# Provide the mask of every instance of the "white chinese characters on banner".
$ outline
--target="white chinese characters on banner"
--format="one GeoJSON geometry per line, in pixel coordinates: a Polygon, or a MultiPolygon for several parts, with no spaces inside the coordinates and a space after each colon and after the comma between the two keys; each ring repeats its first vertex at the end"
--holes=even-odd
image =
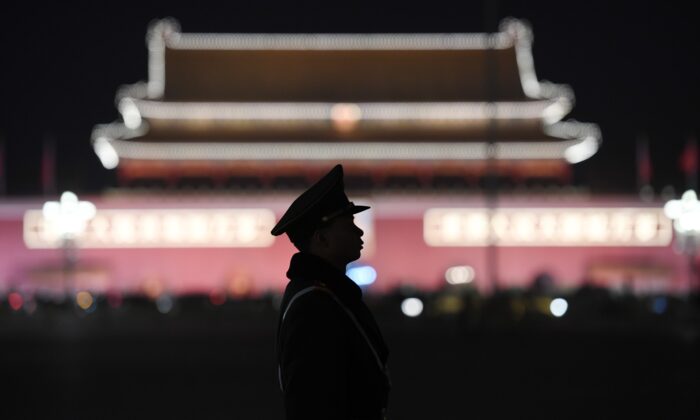
{"type": "MultiPolygon", "coordinates": [[[[78,244],[82,248],[123,248],[182,247],[266,247],[272,245],[274,237],[269,233],[275,223],[275,214],[269,209],[150,209],[144,210],[122,209],[114,210],[98,210],[92,219],[87,222],[78,244]]],[[[30,248],[55,248],[60,246],[60,239],[41,211],[29,210],[24,217],[24,243],[30,248]]]]}
{"type": "Polygon", "coordinates": [[[433,208],[424,213],[424,241],[431,246],[485,246],[491,243],[501,246],[668,246],[672,239],[672,225],[661,209],[647,208],[509,208],[499,209],[490,214],[488,209],[433,208]]]}

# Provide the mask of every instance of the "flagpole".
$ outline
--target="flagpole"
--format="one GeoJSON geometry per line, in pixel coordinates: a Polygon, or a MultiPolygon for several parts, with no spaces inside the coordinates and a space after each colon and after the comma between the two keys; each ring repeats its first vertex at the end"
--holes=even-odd
{"type": "MultiPolygon", "coordinates": [[[[686,139],[686,143],[680,158],[680,166],[685,175],[686,193],[682,196],[696,197],[697,182],[698,174],[698,157],[697,142],[694,136],[688,135],[686,139]]],[[[687,256],[688,262],[688,291],[691,292],[695,287],[700,286],[699,282],[698,269],[696,262],[696,258],[698,249],[696,241],[698,240],[693,231],[678,233],[687,236],[683,240],[682,248],[687,256]]]]}
{"type": "Polygon", "coordinates": [[[686,161],[686,184],[688,189],[697,190],[697,177],[698,155],[697,144],[696,139],[692,136],[688,136],[686,143],[686,149],[687,157],[685,157],[686,161]]]}
{"type": "Polygon", "coordinates": [[[6,178],[5,155],[5,143],[4,138],[0,135],[0,195],[4,196],[7,192],[6,178]]]}
{"type": "MultiPolygon", "coordinates": [[[[698,157],[697,142],[694,136],[688,134],[687,138],[687,142],[689,145],[689,167],[686,176],[686,181],[688,188],[694,191],[697,191],[698,165],[698,157]]],[[[698,269],[696,259],[698,249],[696,241],[697,237],[693,236],[693,243],[692,245],[693,249],[692,254],[689,255],[689,263],[690,277],[689,281],[691,290],[695,287],[699,286],[698,281],[698,269]]]]}
{"type": "MultiPolygon", "coordinates": [[[[488,243],[486,249],[486,264],[492,293],[497,293],[501,288],[501,281],[499,273],[499,260],[497,238],[493,226],[493,219],[498,206],[498,174],[495,135],[494,135],[498,122],[494,102],[497,97],[498,84],[495,78],[498,68],[493,41],[490,40],[486,54],[485,77],[488,103],[487,108],[489,119],[486,135],[486,161],[484,179],[485,177],[485,196],[488,218],[488,243]]],[[[484,5],[484,29],[486,33],[497,31],[498,9],[498,0],[485,0],[484,5]]]]}

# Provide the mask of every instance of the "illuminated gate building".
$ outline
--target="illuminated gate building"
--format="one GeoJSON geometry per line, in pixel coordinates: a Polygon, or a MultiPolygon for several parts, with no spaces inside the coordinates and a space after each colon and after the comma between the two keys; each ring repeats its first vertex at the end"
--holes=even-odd
{"type": "MultiPolygon", "coordinates": [[[[534,69],[531,31],[525,23],[510,18],[493,34],[374,34],[295,35],[182,33],[176,21],[156,21],[148,30],[148,81],[122,87],[115,98],[122,119],[95,127],[91,143],[105,168],[116,170],[121,188],[90,199],[98,209],[78,241],[81,262],[100,261],[101,274],[83,274],[90,287],[179,293],[224,290],[239,294],[279,291],[286,285],[285,271],[294,248],[285,237],[273,238],[268,232],[298,193],[337,163],[344,164],[348,194],[354,201],[369,204],[373,210],[356,215],[367,242],[362,259],[354,264],[356,278],[374,292],[386,292],[405,285],[428,291],[463,282],[485,292],[498,288],[529,287],[537,276],[547,273],[559,288],[572,288],[588,282],[640,291],[678,291],[688,287],[684,261],[672,251],[672,227],[658,203],[642,203],[635,197],[592,197],[571,185],[572,166],[594,155],[602,139],[597,125],[563,120],[575,103],[570,87],[538,81],[534,69]]],[[[58,241],[38,209],[24,215],[25,245],[39,253],[55,252],[58,241]]]]}

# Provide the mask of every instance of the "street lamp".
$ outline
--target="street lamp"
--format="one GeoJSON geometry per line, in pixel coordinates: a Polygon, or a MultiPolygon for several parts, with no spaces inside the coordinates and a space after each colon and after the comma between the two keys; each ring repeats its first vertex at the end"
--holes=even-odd
{"type": "Polygon", "coordinates": [[[66,292],[71,294],[73,290],[66,290],[73,285],[68,282],[69,277],[72,273],[77,261],[77,247],[79,239],[85,231],[88,221],[92,219],[96,213],[96,208],[94,204],[87,201],[79,201],[77,196],[69,190],[61,194],[60,201],[51,201],[44,203],[42,213],[47,226],[47,230],[51,231],[60,239],[63,252],[64,286],[66,292]]]}
{"type": "Polygon", "coordinates": [[[669,200],[664,207],[664,213],[668,218],[673,220],[673,225],[677,235],[677,240],[676,245],[678,250],[688,256],[689,270],[689,282],[691,286],[698,280],[695,262],[695,257],[698,252],[698,245],[700,242],[700,202],[695,191],[691,190],[687,190],[679,200],[669,200]]]}

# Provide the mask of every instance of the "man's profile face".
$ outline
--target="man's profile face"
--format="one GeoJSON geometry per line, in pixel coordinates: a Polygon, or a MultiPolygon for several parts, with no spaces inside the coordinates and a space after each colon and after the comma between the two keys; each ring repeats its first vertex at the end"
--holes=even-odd
{"type": "Polygon", "coordinates": [[[339,216],[331,221],[329,225],[323,228],[323,233],[326,240],[324,245],[328,256],[337,262],[347,264],[360,258],[363,242],[361,238],[364,232],[354,224],[354,216],[351,214],[339,216]]]}

